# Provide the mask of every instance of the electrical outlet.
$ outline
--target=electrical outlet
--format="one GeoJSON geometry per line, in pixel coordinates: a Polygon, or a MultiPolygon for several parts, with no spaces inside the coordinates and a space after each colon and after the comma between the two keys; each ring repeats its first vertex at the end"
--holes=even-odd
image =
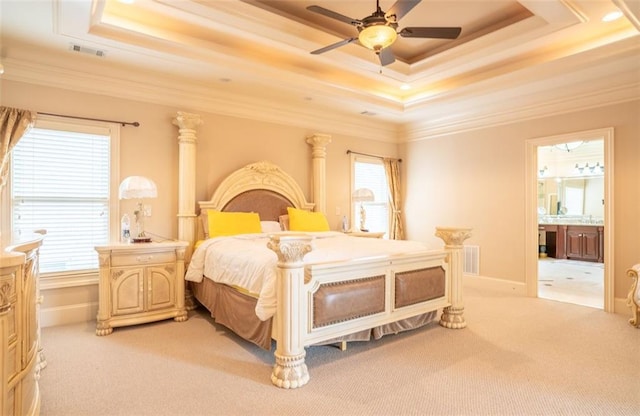
{"type": "Polygon", "coordinates": [[[341,208],[338,206],[336,206],[335,213],[335,215],[339,216],[340,214],[341,216],[341,208]]]}
{"type": "Polygon", "coordinates": [[[151,215],[152,210],[151,209],[151,205],[146,204],[142,206],[143,214],[146,217],[150,217],[151,215]]]}

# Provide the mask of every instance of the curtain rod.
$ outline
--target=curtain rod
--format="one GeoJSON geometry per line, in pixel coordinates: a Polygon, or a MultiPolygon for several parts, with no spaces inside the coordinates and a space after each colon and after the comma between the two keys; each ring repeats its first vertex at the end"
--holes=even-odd
{"type": "Polygon", "coordinates": [[[45,115],[76,119],[105,122],[116,123],[123,125],[121,126],[131,125],[129,126],[139,127],[141,123],[137,122],[126,122],[122,121],[110,120],[91,118],[75,116],[57,114],[49,113],[44,113],[38,112],[38,114],[45,115]]]}
{"type": "MultiPolygon", "coordinates": [[[[365,156],[377,158],[381,159],[385,159],[385,158],[381,156],[363,153],[349,150],[348,151],[347,149],[346,154],[350,154],[352,153],[365,156]]],[[[394,159],[397,160],[398,162],[402,162],[402,159],[394,159]]]]}

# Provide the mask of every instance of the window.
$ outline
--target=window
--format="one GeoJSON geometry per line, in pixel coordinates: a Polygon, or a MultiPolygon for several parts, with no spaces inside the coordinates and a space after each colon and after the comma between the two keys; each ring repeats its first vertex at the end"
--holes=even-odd
{"type": "Polygon", "coordinates": [[[365,211],[365,228],[372,232],[384,232],[388,234],[389,230],[389,215],[390,211],[389,202],[389,193],[384,166],[381,159],[352,155],[352,197],[355,191],[364,188],[373,191],[373,201],[367,202],[356,202],[352,200],[352,229],[360,229],[360,211],[361,204],[365,211]]]}
{"type": "Polygon", "coordinates": [[[117,213],[111,177],[118,177],[117,172],[113,172],[118,144],[119,128],[109,124],[79,124],[39,118],[35,126],[17,143],[12,152],[10,188],[11,202],[11,225],[14,238],[19,239],[37,229],[45,229],[47,234],[40,251],[40,272],[44,275],[52,273],[66,274],[98,269],[98,257],[94,249],[95,245],[106,244],[117,234],[117,213]]]}

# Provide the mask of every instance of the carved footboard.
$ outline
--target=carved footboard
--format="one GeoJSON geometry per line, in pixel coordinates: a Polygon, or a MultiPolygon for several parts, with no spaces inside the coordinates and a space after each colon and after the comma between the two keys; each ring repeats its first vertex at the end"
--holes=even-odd
{"type": "Polygon", "coordinates": [[[462,299],[462,242],[471,235],[468,229],[439,228],[436,234],[446,242],[445,250],[371,259],[312,265],[305,266],[302,259],[311,249],[312,237],[304,235],[272,235],[269,247],[278,255],[277,308],[273,333],[277,343],[274,366],[271,379],[276,386],[287,389],[301,387],[309,381],[304,347],[441,309],[440,325],[454,329],[466,327],[462,299]]]}

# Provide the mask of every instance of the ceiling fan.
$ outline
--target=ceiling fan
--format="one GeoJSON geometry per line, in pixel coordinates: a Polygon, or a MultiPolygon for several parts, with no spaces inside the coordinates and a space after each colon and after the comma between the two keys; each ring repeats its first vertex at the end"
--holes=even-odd
{"type": "Polygon", "coordinates": [[[357,41],[364,46],[374,51],[379,57],[382,66],[388,65],[396,61],[393,53],[389,47],[394,43],[398,35],[408,38],[425,38],[456,39],[461,31],[461,27],[406,27],[398,31],[398,21],[418,4],[422,0],[399,0],[385,13],[381,8],[376,0],[376,12],[362,19],[354,19],[317,5],[307,6],[308,10],[340,21],[355,26],[358,31],[358,36],[349,38],[311,52],[311,54],[320,54],[350,43],[357,41]]]}

